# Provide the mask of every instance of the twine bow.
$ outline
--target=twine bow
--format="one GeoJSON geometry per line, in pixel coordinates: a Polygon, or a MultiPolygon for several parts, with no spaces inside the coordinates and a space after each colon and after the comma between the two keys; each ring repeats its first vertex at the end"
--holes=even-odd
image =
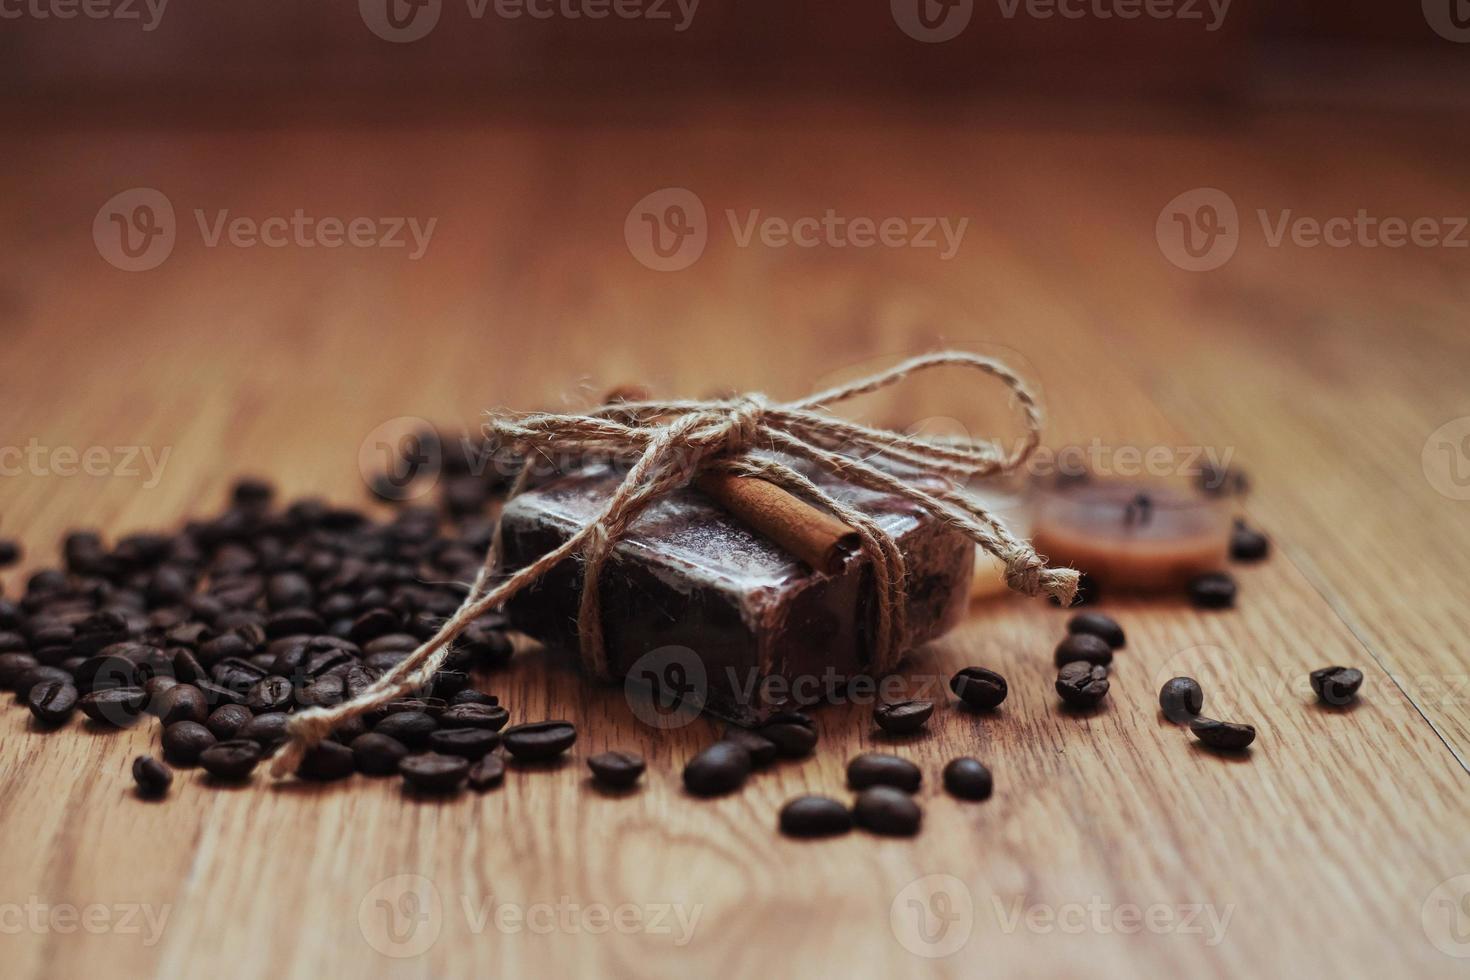
{"type": "MultiPolygon", "coordinates": [[[[647,507],[707,469],[762,478],[833,514],[855,529],[874,572],[878,616],[872,665],[879,674],[892,670],[904,652],[905,565],[894,539],[867,515],[832,498],[796,469],[761,450],[813,464],[847,483],[904,499],[962,532],[1004,563],[1007,585],[1026,595],[1048,594],[1069,605],[1078,586],[1076,570],[1050,568],[1028,543],[1015,539],[998,520],[956,487],[953,482],[1013,469],[1027,458],[1039,441],[1042,414],[1029,388],[1002,362],[953,350],[916,357],[878,374],[788,403],[772,403],[758,393],[726,400],[617,402],[585,415],[533,414],[491,419],[487,433],[524,453],[548,451],[602,454],[631,465],[598,514],[561,545],[493,585],[501,546],[499,529],[465,601],[437,633],[350,702],[297,712],[288,723],[289,738],[272,763],[277,777],[294,771],[305,752],[342,724],[429,682],[447,657],[453,641],[477,618],[500,606],[566,558],[579,554],[584,563],[578,629],[583,664],[599,678],[609,676],[599,604],[601,569],[628,528],[647,507]],[[897,384],[916,372],[942,366],[965,366],[1001,380],[1013,392],[1022,415],[1026,436],[1009,456],[992,443],[924,438],[856,424],[826,413],[822,408],[897,384]],[[918,487],[868,462],[879,458],[942,479],[918,487]]],[[[512,496],[525,488],[527,467],[511,489],[512,496]]]]}

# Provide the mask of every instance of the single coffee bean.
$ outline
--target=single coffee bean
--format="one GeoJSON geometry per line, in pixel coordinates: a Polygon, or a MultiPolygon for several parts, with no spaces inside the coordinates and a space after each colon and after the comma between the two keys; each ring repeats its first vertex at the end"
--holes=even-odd
{"type": "Polygon", "coordinates": [[[204,750],[217,743],[216,736],[204,725],[194,721],[185,720],[175,722],[166,726],[163,731],[161,742],[165,758],[174,765],[183,766],[190,766],[199,761],[201,754],[204,750]]]}
{"type": "Polygon", "coordinates": [[[497,696],[484,693],[473,688],[467,688],[457,692],[449,699],[451,708],[462,704],[478,704],[493,707],[499,705],[499,700],[497,696]]]}
{"type": "Polygon", "coordinates": [[[428,746],[432,751],[447,755],[454,755],[473,760],[483,757],[497,747],[500,741],[500,735],[496,732],[481,728],[440,728],[428,735],[428,746]]]}
{"type": "Polygon", "coordinates": [[[853,818],[858,825],[879,834],[898,836],[910,836],[918,832],[922,818],[922,811],[908,794],[890,786],[880,785],[867,788],[858,794],[853,809],[853,818]]]}
{"type": "Polygon", "coordinates": [[[991,796],[993,789],[993,779],[991,771],[980,761],[971,757],[960,757],[950,761],[943,770],[943,782],[946,790],[955,797],[967,800],[984,800],[991,796]]]}
{"type": "Polygon", "coordinates": [[[26,696],[26,703],[36,720],[43,725],[56,726],[65,723],[70,717],[78,705],[79,693],[75,686],[66,681],[48,680],[32,686],[26,696]]]}
{"type": "Polygon", "coordinates": [[[350,748],[336,741],[328,740],[319,743],[306,752],[297,770],[298,778],[314,781],[331,781],[347,777],[353,773],[355,766],[354,754],[350,748]]]}
{"type": "Polygon", "coordinates": [[[699,796],[714,796],[731,792],[743,784],[752,767],[751,755],[746,748],[733,742],[723,741],[709,746],[693,757],[685,766],[682,776],[687,791],[699,796]]]}
{"type": "Polygon", "coordinates": [[[1313,670],[1308,677],[1312,688],[1322,702],[1334,706],[1341,706],[1350,702],[1357,694],[1363,682],[1364,676],[1359,669],[1334,666],[1313,670]]]}
{"type": "Polygon", "coordinates": [[[1202,709],[1204,697],[1202,689],[1195,679],[1187,677],[1175,677],[1166,682],[1160,690],[1159,700],[1161,709],[1167,719],[1177,724],[1185,724],[1198,716],[1202,709]]]}
{"type": "Polygon", "coordinates": [[[851,812],[841,802],[824,796],[809,795],[793,798],[783,805],[779,815],[779,825],[781,832],[789,836],[807,838],[839,835],[847,832],[851,829],[853,821],[851,812]]]}
{"type": "Polygon", "coordinates": [[[922,772],[914,763],[894,755],[879,753],[864,753],[852,758],[846,769],[848,785],[851,789],[860,790],[877,785],[886,785],[911,793],[917,792],[922,782],[922,772]]]}
{"type": "Polygon", "coordinates": [[[202,723],[209,717],[209,707],[203,692],[192,684],[180,683],[164,692],[159,698],[154,711],[165,726],[178,721],[192,721],[202,723]]]}
{"type": "Polygon", "coordinates": [[[439,727],[439,722],[424,711],[399,711],[387,716],[376,723],[373,730],[379,733],[393,738],[412,749],[420,748],[426,745],[429,735],[439,727]]]}
{"type": "Polygon", "coordinates": [[[404,757],[399,763],[399,771],[408,787],[422,792],[433,793],[448,793],[456,791],[469,774],[470,762],[462,757],[429,752],[404,757]]]}
{"type": "Polygon", "coordinates": [[[18,562],[23,553],[21,545],[14,539],[0,539],[0,568],[12,566],[18,562]]]}
{"type": "Polygon", "coordinates": [[[168,791],[172,782],[172,772],[166,765],[151,756],[137,756],[132,763],[132,774],[140,795],[155,798],[165,795],[168,791]]]}
{"type": "Polygon", "coordinates": [[[21,632],[10,629],[2,629],[0,633],[0,653],[23,653],[29,651],[31,644],[21,632]]]}
{"type": "Polygon", "coordinates": [[[244,706],[251,711],[259,713],[288,710],[294,695],[294,687],[288,678],[273,675],[262,678],[250,688],[245,698],[244,706]]]}
{"type": "Polygon", "coordinates": [[[1198,608],[1209,609],[1223,609],[1232,607],[1235,602],[1237,588],[1234,579],[1225,572],[1203,574],[1192,579],[1188,584],[1188,593],[1191,603],[1198,608]]]}
{"type": "Polygon", "coordinates": [[[287,734],[287,726],[290,720],[289,715],[279,712],[257,714],[239,730],[235,740],[247,740],[255,743],[263,749],[271,749],[285,741],[287,734]]]}
{"type": "Polygon", "coordinates": [[[410,753],[408,748],[394,738],[375,732],[371,732],[357,736],[350,744],[357,770],[363,774],[376,776],[391,775],[397,772],[399,762],[410,753]]]}
{"type": "Polygon", "coordinates": [[[254,717],[249,709],[238,705],[223,705],[216,709],[208,716],[205,725],[217,739],[224,741],[240,737],[240,733],[254,717]]]}
{"type": "Polygon", "coordinates": [[[19,700],[24,700],[33,686],[44,681],[56,681],[72,684],[73,677],[70,672],[57,667],[39,665],[21,672],[15,679],[15,692],[19,700]]]}
{"type": "Polygon", "coordinates": [[[1082,661],[1074,661],[1062,667],[1055,681],[1055,689],[1065,704],[1072,708],[1085,709],[1095,707],[1109,691],[1108,668],[1082,661]]]}
{"type": "Polygon", "coordinates": [[[1270,548],[1269,539],[1262,533],[1250,527],[1242,519],[1236,519],[1230,538],[1230,556],[1233,560],[1241,562],[1253,562],[1263,560],[1268,556],[1270,548]]]}
{"type": "Polygon", "coordinates": [[[544,761],[557,757],[570,748],[576,739],[576,728],[569,722],[552,720],[515,726],[506,730],[502,739],[506,749],[516,760],[526,762],[544,761]]]}
{"type": "Polygon", "coordinates": [[[1113,649],[1106,640],[1088,633],[1073,633],[1062,640],[1055,649],[1055,663],[1058,668],[1074,662],[1084,662],[1095,665],[1107,666],[1113,661],[1113,649]]]}
{"type": "Polygon", "coordinates": [[[1243,495],[1249,491],[1250,481],[1247,473],[1237,468],[1225,467],[1216,463],[1203,463],[1196,477],[1197,485],[1201,491],[1212,496],[1243,495]]]}
{"type": "Polygon", "coordinates": [[[180,683],[174,676],[160,674],[149,678],[143,685],[148,701],[145,710],[149,713],[157,716],[161,708],[162,695],[180,683]]]}
{"type": "Polygon", "coordinates": [[[921,730],[932,715],[934,708],[933,700],[915,699],[895,702],[880,703],[874,710],[875,723],[884,731],[890,734],[903,735],[913,734],[921,730]]]}
{"type": "Polygon", "coordinates": [[[192,684],[201,679],[207,678],[208,673],[191,650],[180,648],[173,653],[173,672],[175,677],[179,682],[192,684]]]}
{"type": "Polygon", "coordinates": [[[994,671],[980,667],[966,667],[957,672],[950,681],[950,688],[965,704],[972,708],[985,711],[994,710],[1007,698],[1008,686],[1004,677],[994,671]]]}
{"type": "Polygon", "coordinates": [[[645,770],[646,764],[642,756],[634,753],[619,751],[609,751],[592,756],[586,761],[596,781],[604,786],[615,789],[625,789],[636,783],[645,770]]]}
{"type": "Polygon", "coordinates": [[[733,742],[745,748],[751,756],[752,767],[756,769],[764,768],[774,762],[778,756],[778,750],[775,743],[754,731],[736,726],[727,726],[722,735],[722,740],[733,742]]]}
{"type": "Polygon", "coordinates": [[[497,731],[505,727],[509,719],[508,711],[497,704],[484,704],[469,702],[463,702],[446,707],[440,716],[440,723],[447,727],[474,727],[497,731]]]}
{"type": "Polygon", "coordinates": [[[142,713],[147,701],[146,691],[138,687],[97,690],[82,696],[79,702],[80,708],[87,717],[95,722],[118,727],[124,727],[135,722],[142,713]]]}
{"type": "Polygon", "coordinates": [[[263,756],[262,748],[255,742],[244,738],[215,743],[200,753],[198,760],[203,769],[212,776],[225,781],[241,781],[249,777],[263,756]]]}
{"type": "Polygon", "coordinates": [[[13,690],[19,678],[40,664],[32,654],[24,652],[7,652],[0,654],[0,689],[13,690]]]}
{"type": "Polygon", "coordinates": [[[810,718],[799,712],[782,712],[768,720],[757,729],[758,734],[775,745],[779,755],[786,758],[800,758],[809,755],[817,744],[818,734],[810,718]]]}
{"type": "Polygon", "coordinates": [[[1071,617],[1067,624],[1068,632],[1074,634],[1087,634],[1096,636],[1108,643],[1111,648],[1118,649],[1126,646],[1126,636],[1120,625],[1111,617],[1095,612],[1082,612],[1071,617]]]}
{"type": "Polygon", "coordinates": [[[1211,748],[1224,751],[1239,751],[1245,749],[1254,741],[1256,733],[1253,726],[1218,721],[1213,719],[1199,717],[1190,722],[1191,731],[1200,742],[1211,748]]]}
{"type": "Polygon", "coordinates": [[[467,776],[468,786],[477,792],[483,792],[501,784],[504,777],[505,769],[504,760],[494,754],[485,756],[471,767],[467,776]]]}

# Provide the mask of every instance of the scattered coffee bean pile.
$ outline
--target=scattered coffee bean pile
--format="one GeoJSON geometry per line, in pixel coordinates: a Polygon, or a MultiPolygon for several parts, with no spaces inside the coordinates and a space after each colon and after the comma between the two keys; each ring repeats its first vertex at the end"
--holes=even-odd
{"type": "Polygon", "coordinates": [[[1115,650],[1126,645],[1126,634],[1116,621],[1100,613],[1084,612],[1073,616],[1067,623],[1068,635],[1055,649],[1054,659],[1059,670],[1054,686],[1059,697],[1068,708],[1078,711],[1087,711],[1097,708],[1110,689],[1109,673],[1115,650]]]}

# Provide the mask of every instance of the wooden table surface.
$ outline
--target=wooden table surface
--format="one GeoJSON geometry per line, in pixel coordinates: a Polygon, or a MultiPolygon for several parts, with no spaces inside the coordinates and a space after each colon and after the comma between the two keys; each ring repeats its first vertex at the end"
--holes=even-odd
{"type": "MultiPolygon", "coordinates": [[[[401,128],[62,127],[10,138],[0,168],[3,446],[46,449],[36,468],[0,458],[0,533],[26,542],[26,564],[3,575],[12,596],[75,525],[116,532],[168,526],[219,507],[234,474],[267,473],[286,491],[364,502],[358,448],[377,425],[407,415],[461,427],[494,406],[554,407],[635,378],[671,394],[758,386],[778,397],[942,344],[1004,355],[1038,382],[1049,407],[1048,445],[1098,444],[1112,465],[1153,446],[1182,464],[1200,449],[1231,454],[1254,478],[1246,509],[1276,543],[1269,563],[1239,569],[1240,607],[1208,615],[1176,602],[1106,604],[1129,631],[1106,712],[1065,717],[1051,691],[1051,653],[1067,614],[1037,600],[978,603],[960,628],[910,661],[919,677],[983,662],[1008,676],[1013,695],[995,718],[941,709],[928,737],[891,748],[923,765],[925,826],[918,838],[791,842],[774,832],[778,806],[800,792],[844,795],[843,766],[856,751],[879,748],[863,704],[824,709],[818,753],[754,777],[741,794],[696,802],[679,788],[679,768],[716,730],[705,721],[665,733],[638,724],[623,696],[531,648],[486,683],[523,720],[566,716],[583,731],[570,763],[552,772],[512,772],[502,790],[441,803],[406,800],[393,780],[212,790],[184,771],[164,806],[133,797],[128,762],[158,744],[156,722],[118,733],[34,733],[22,708],[0,711],[0,952],[6,976],[884,975],[1464,975],[1469,935],[1470,580],[1470,344],[1467,251],[1450,247],[1272,244],[1258,216],[1467,216],[1466,129],[1435,118],[1282,115],[1130,119],[1114,127],[1080,116],[1025,122],[952,111],[916,118],[814,109],[771,118],[729,110],[631,126],[459,122],[401,128]],[[404,249],[210,246],[195,217],[292,215],[437,218],[425,255],[404,249]],[[957,254],[915,247],[774,247],[737,236],[754,208],[766,215],[969,219],[957,254]],[[175,247],[155,270],[129,273],[103,261],[91,230],[103,201],[137,186],[163,192],[178,216],[175,247]],[[652,271],[625,244],[624,219],[641,197],[668,186],[693,190],[709,213],[706,251],[684,271],[652,271]],[[1239,209],[1239,250],[1210,272],[1179,269],[1155,235],[1161,211],[1180,192],[1219,187],[1239,209]],[[1209,679],[1209,709],[1257,725],[1257,746],[1239,761],[1204,753],[1155,709],[1159,681],[1187,669],[1209,679]],[[643,789],[620,799],[590,791],[582,759],[607,747],[635,748],[651,760],[643,789]],[[1360,666],[1368,677],[1358,706],[1340,713],[1315,706],[1305,674],[1332,662],[1360,666]],[[975,753],[996,771],[994,799],[963,805],[936,788],[944,760],[975,753]],[[105,448],[108,473],[70,474],[59,448],[105,448]]],[[[871,408],[875,418],[948,417],[978,433],[1012,437],[1002,396],[946,378],[920,381],[871,408]]]]}

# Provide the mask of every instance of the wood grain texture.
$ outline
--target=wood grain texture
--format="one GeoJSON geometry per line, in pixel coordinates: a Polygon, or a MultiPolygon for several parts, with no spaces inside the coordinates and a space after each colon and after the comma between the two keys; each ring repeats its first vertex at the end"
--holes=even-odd
{"type": "MultiPolygon", "coordinates": [[[[1067,614],[1043,603],[1008,599],[975,606],[965,625],[912,660],[909,683],[935,691],[955,667],[980,662],[1008,676],[1013,694],[995,718],[941,708],[924,739],[885,741],[856,702],[824,710],[818,754],[760,775],[733,798],[694,802],[679,789],[678,768],[715,733],[706,721],[663,733],[637,723],[619,689],[587,685],[563,658],[531,650],[486,683],[520,719],[572,718],[584,733],[570,761],[550,771],[511,771],[502,790],[445,804],[406,799],[390,780],[212,790],[184,771],[166,805],[133,798],[128,762],[156,745],[156,727],[40,736],[13,706],[0,713],[0,947],[9,977],[231,973],[240,976],[687,975],[1463,975],[1464,965],[1431,943],[1421,913],[1439,883],[1470,871],[1464,824],[1470,728],[1466,699],[1468,504],[1439,494],[1419,459],[1431,431],[1470,412],[1463,252],[1269,247],[1255,228],[1223,269],[1192,275],[1167,263],[1153,237],[1159,209],[1191,186],[1226,188],[1249,223],[1257,207],[1316,213],[1468,214],[1462,135],[1431,122],[1273,117],[1215,126],[1151,119],[1104,133],[1067,118],[1021,128],[986,118],[875,119],[829,114],[763,120],[713,113],[642,129],[467,125],[396,130],[58,130],[18,138],[0,163],[5,446],[142,447],[169,453],[160,478],[22,473],[0,479],[0,533],[24,538],[30,567],[49,562],[66,527],[155,528],[218,506],[234,473],[271,473],[286,491],[362,501],[357,450],[376,425],[403,415],[470,425],[483,408],[561,406],[634,379],[673,394],[755,386],[785,397],[943,342],[1007,356],[1039,382],[1050,406],[1049,444],[1230,449],[1256,480],[1248,508],[1278,544],[1272,562],[1240,571],[1240,609],[1207,616],[1178,603],[1108,605],[1129,631],[1107,710],[1078,718],[1058,708],[1050,656],[1067,614]],[[874,747],[911,757],[925,769],[925,829],[917,839],[792,842],[774,833],[779,804],[800,792],[843,794],[846,759],[874,747]],[[438,217],[430,250],[416,262],[392,250],[206,247],[192,211],[263,217],[302,208],[312,215],[438,217]],[[970,217],[961,250],[947,261],[932,250],[740,247],[723,214],[821,215],[828,207],[843,215],[970,217]],[[623,220],[634,201],[666,185],[695,189],[711,215],[710,242],[701,260],[678,274],[644,269],[623,244],[623,220]],[[179,244],[156,271],[124,274],[101,261],[89,233],[101,202],[135,185],[164,190],[179,215],[179,244]],[[1244,761],[1208,755],[1156,712],[1158,684],[1186,668],[1206,682],[1210,711],[1258,725],[1259,742],[1244,761]],[[926,960],[903,945],[911,881],[952,875],[951,899],[974,912],[966,944],[951,956],[926,960]],[[426,877],[439,900],[399,952],[434,934],[426,951],[396,959],[369,942],[404,874],[426,877]],[[160,933],[21,925],[11,909],[141,903],[164,919],[160,933]],[[608,747],[647,755],[646,786],[626,798],[591,791],[582,759],[608,747]],[[994,800],[960,805],[937,790],[939,768],[955,754],[977,754],[996,771],[994,800]],[[1314,706],[1304,675],[1336,661],[1367,672],[1363,702],[1345,713],[1314,706]],[[566,911],[566,905],[636,906],[644,920],[626,934],[566,911]],[[482,917],[497,904],[532,913],[522,929],[482,917]]],[[[1012,435],[1003,397],[933,381],[875,400],[868,414],[1012,435]]]]}

